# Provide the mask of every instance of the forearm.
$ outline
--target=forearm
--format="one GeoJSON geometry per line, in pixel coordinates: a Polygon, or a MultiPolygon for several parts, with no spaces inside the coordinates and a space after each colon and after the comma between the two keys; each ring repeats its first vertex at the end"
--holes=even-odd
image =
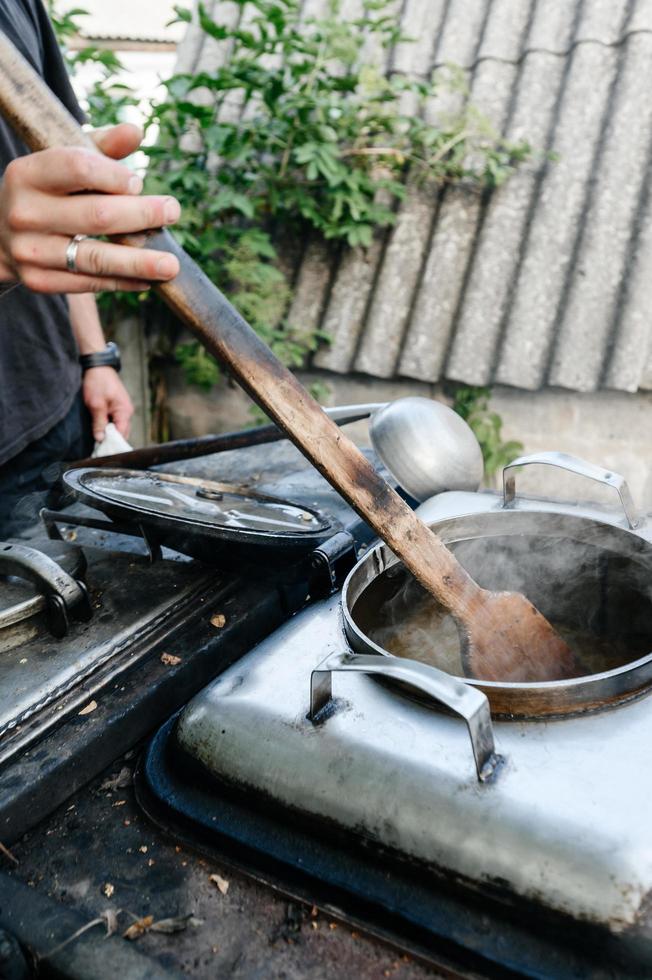
{"type": "MultiPolygon", "coordinates": [[[[133,413],[133,405],[115,369],[109,366],[100,366],[87,369],[83,375],[82,389],[84,402],[91,414],[94,437],[98,441],[102,441],[108,420],[113,421],[120,433],[126,438],[129,434],[130,420],[133,413]]],[[[105,340],[94,296],[88,293],[77,293],[68,295],[71,324],[81,355],[103,351],[105,347],[105,340]]]]}
{"type": "Polygon", "coordinates": [[[101,351],[105,348],[105,340],[94,295],[90,293],[68,294],[69,309],[72,329],[81,355],[101,351]]]}
{"type": "Polygon", "coordinates": [[[16,158],[7,164],[0,182],[0,283],[21,282],[33,291],[66,294],[114,290],[144,291],[154,281],[165,281],[175,277],[179,268],[177,259],[169,253],[120,245],[104,240],[104,236],[122,235],[172,224],[179,218],[179,202],[168,196],[142,196],[142,180],[117,161],[129,155],[139,146],[142,133],[130,124],[122,124],[94,135],[99,152],[79,147],[56,147],[16,158]],[[68,251],[72,238],[82,234],[71,268],[68,251]]]}

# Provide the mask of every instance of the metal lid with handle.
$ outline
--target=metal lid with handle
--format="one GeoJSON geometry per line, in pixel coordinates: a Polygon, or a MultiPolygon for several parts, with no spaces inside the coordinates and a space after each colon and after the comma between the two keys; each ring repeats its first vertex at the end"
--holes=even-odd
{"type": "Polygon", "coordinates": [[[503,507],[508,508],[514,505],[516,498],[516,469],[529,465],[538,464],[556,467],[613,488],[618,494],[629,528],[635,530],[644,523],[644,518],[636,509],[628,484],[622,476],[603,467],[588,462],[570,454],[556,451],[546,451],[517,458],[503,468],[503,507]]]}

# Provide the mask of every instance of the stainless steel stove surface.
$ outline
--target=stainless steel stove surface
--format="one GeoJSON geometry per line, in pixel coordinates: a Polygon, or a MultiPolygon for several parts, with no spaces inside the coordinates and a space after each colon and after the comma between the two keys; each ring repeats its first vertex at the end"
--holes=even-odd
{"type": "MultiPolygon", "coordinates": [[[[213,678],[304,604],[317,562],[329,588],[332,553],[318,558],[264,554],[254,574],[233,560],[225,567],[218,562],[199,562],[162,546],[148,535],[141,539],[139,521],[113,523],[103,514],[77,502],[60,513],[46,514],[46,527],[66,540],[49,541],[44,527],[36,527],[19,542],[6,542],[0,557],[0,839],[7,843],[32,825],[117,756],[154,729],[213,678]],[[39,578],[39,548],[61,563],[65,573],[62,594],[70,599],[69,614],[52,621],[52,612],[62,614],[60,594],[39,578]],[[32,548],[32,575],[7,578],[8,559],[22,547],[32,548]],[[92,615],[78,615],[86,592],[92,615]]],[[[318,474],[311,472],[293,446],[245,448],[193,463],[207,477],[226,475],[252,491],[272,481],[282,490],[285,475],[293,497],[304,507],[318,506],[328,512],[334,536],[340,533],[353,554],[353,537],[342,532],[356,517],[318,474]]]]}
{"type": "MultiPolygon", "coordinates": [[[[51,635],[43,614],[33,598],[36,614],[0,630],[0,761],[5,761],[71,712],[81,709],[107,683],[107,670],[114,679],[126,669],[131,669],[151,646],[172,630],[183,616],[198,602],[210,583],[217,585],[215,572],[194,563],[163,561],[152,566],[143,555],[100,550],[91,546],[83,551],[88,566],[85,574],[93,616],[86,622],[72,622],[66,635],[58,639],[51,635]]],[[[33,587],[14,578],[2,582],[0,595],[28,603],[30,594],[35,595],[33,587]]]]}
{"type": "MultiPolygon", "coordinates": [[[[328,656],[350,653],[337,596],[302,612],[211,684],[183,711],[177,726],[177,743],[219,781],[264,798],[309,821],[398,855],[488,895],[500,891],[576,921],[594,924],[625,943],[642,944],[652,966],[652,930],[648,922],[652,880],[652,853],[649,818],[652,801],[652,771],[646,756],[652,737],[652,709],[648,696],[598,713],[552,721],[493,721],[496,749],[503,761],[490,779],[480,782],[464,722],[414,701],[395,688],[356,673],[332,674],[332,701],[313,721],[310,717],[311,676],[328,656]]],[[[428,522],[436,522],[459,514],[488,512],[500,505],[496,494],[444,493],[423,508],[428,522]]],[[[620,513],[581,506],[526,500],[522,508],[572,513],[617,526],[627,526],[620,513]]],[[[648,519],[633,533],[652,541],[652,526],[648,519]]]]}

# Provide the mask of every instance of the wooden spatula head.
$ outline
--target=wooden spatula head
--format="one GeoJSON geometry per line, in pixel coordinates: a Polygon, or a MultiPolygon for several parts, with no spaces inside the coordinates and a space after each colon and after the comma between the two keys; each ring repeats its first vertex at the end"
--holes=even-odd
{"type": "Polygon", "coordinates": [[[480,589],[468,616],[456,616],[462,637],[462,660],[467,676],[477,679],[518,683],[551,681],[579,676],[583,672],[573,652],[548,621],[524,595],[507,592],[492,592],[480,589]]]}

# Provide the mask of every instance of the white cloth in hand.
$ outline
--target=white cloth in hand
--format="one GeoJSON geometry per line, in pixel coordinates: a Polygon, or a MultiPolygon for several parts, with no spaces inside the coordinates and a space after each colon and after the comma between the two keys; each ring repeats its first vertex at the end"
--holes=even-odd
{"type": "Polygon", "coordinates": [[[109,422],[105,429],[104,438],[102,442],[96,442],[92,454],[93,457],[99,457],[113,455],[119,453],[130,451],[132,447],[126,439],[119,432],[114,423],[109,422]]]}

